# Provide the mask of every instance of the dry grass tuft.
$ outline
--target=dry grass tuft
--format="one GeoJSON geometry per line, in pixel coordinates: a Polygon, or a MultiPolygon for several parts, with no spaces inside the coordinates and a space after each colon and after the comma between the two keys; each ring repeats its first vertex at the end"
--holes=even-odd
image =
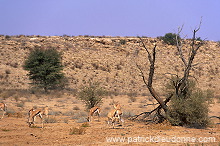
{"type": "Polygon", "coordinates": [[[6,129],[5,128],[0,130],[6,132],[11,131],[12,130],[6,129]]]}
{"type": "Polygon", "coordinates": [[[77,106],[73,107],[73,110],[79,110],[81,109],[77,106]]]}
{"type": "Polygon", "coordinates": [[[44,119],[45,123],[57,123],[57,119],[54,117],[49,117],[44,119]]]}
{"type": "Polygon", "coordinates": [[[169,121],[165,120],[163,123],[155,124],[151,124],[149,128],[149,129],[160,130],[171,130],[172,128],[172,126],[169,121]]]}
{"type": "Polygon", "coordinates": [[[82,124],[81,127],[90,127],[89,123],[87,122],[86,122],[82,124]]]}
{"type": "Polygon", "coordinates": [[[81,135],[85,134],[86,128],[82,127],[80,127],[78,128],[74,127],[70,129],[70,133],[68,134],[73,135],[81,135]]]}

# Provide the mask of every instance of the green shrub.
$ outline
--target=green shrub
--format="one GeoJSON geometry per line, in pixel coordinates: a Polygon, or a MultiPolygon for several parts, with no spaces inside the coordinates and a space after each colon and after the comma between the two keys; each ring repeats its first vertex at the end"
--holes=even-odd
{"type": "Polygon", "coordinates": [[[60,53],[56,50],[52,48],[48,49],[36,48],[35,49],[31,51],[28,57],[23,66],[25,70],[29,71],[29,75],[28,73],[29,79],[33,81],[32,84],[37,87],[43,88],[46,92],[48,89],[52,89],[56,87],[64,86],[64,74],[62,73],[63,67],[61,61],[61,53],[60,53]]]}
{"type": "MultiPolygon", "coordinates": [[[[208,110],[209,104],[211,100],[212,93],[208,90],[207,91],[203,91],[195,87],[195,82],[191,80],[189,80],[188,92],[185,94],[178,97],[174,95],[171,99],[170,105],[169,106],[168,119],[172,125],[183,126],[185,126],[197,128],[203,128],[207,127],[209,123],[208,110]]],[[[171,82],[166,86],[168,90],[167,92],[175,92],[174,88],[174,86],[172,91],[172,87],[172,82],[171,82]]]]}
{"type": "Polygon", "coordinates": [[[99,83],[91,83],[89,84],[91,85],[82,87],[80,91],[79,90],[78,98],[83,101],[86,105],[87,109],[89,109],[101,103],[102,103],[102,99],[103,97],[106,93],[106,92],[102,87],[101,88],[99,83]]]}
{"type": "Polygon", "coordinates": [[[220,41],[217,41],[217,46],[220,47],[220,41]]]}
{"type": "Polygon", "coordinates": [[[165,36],[161,37],[160,37],[166,44],[171,45],[176,45],[176,36],[179,41],[181,39],[179,35],[172,33],[166,33],[165,36]]]}
{"type": "Polygon", "coordinates": [[[122,39],[121,38],[120,43],[121,45],[125,45],[126,44],[126,40],[122,39]]]}
{"type": "Polygon", "coordinates": [[[202,37],[198,37],[197,36],[196,41],[204,41],[200,38],[202,37]]]}

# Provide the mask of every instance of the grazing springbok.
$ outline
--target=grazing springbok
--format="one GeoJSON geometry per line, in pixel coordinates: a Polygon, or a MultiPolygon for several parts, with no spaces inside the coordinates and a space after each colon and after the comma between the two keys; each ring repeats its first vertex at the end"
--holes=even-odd
{"type": "Polygon", "coordinates": [[[96,114],[97,114],[98,118],[98,122],[99,121],[101,109],[97,106],[93,107],[92,107],[89,112],[87,120],[88,122],[92,121],[93,115],[96,114]]]}
{"type": "Polygon", "coordinates": [[[8,106],[4,103],[0,103],[0,110],[4,111],[3,112],[1,119],[3,118],[5,113],[6,113],[7,107],[8,106]]]}
{"type": "Polygon", "coordinates": [[[29,110],[28,114],[29,118],[28,116],[28,121],[29,127],[30,127],[35,124],[35,120],[38,115],[41,119],[42,127],[43,129],[44,125],[43,116],[44,114],[48,119],[48,112],[49,114],[48,107],[46,107],[42,110],[43,109],[33,109],[33,108],[29,110]]]}
{"type": "Polygon", "coordinates": [[[120,122],[124,122],[121,117],[122,116],[122,112],[121,107],[119,103],[114,103],[114,109],[109,112],[108,115],[108,124],[112,124],[114,129],[114,126],[115,122],[119,121],[120,122]]]}
{"type": "Polygon", "coordinates": [[[119,103],[115,103],[117,104],[114,104],[114,108],[116,111],[115,117],[119,119],[118,120],[122,122],[122,118],[121,117],[123,113],[122,112],[121,107],[119,103]]]}

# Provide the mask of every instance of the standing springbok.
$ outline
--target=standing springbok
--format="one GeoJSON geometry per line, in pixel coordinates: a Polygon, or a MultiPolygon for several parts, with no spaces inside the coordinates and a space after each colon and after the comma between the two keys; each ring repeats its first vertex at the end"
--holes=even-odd
{"type": "Polygon", "coordinates": [[[38,116],[41,118],[42,128],[44,127],[43,115],[45,115],[48,119],[48,114],[49,110],[48,112],[48,107],[46,107],[42,110],[43,109],[33,109],[33,108],[29,110],[28,114],[29,118],[28,116],[28,121],[29,127],[30,127],[35,124],[35,118],[38,116]]]}
{"type": "Polygon", "coordinates": [[[121,117],[122,116],[122,112],[121,107],[119,103],[114,103],[114,109],[109,112],[108,115],[108,124],[112,124],[114,129],[114,125],[117,120],[120,122],[124,122],[121,117]]]}
{"type": "Polygon", "coordinates": [[[98,118],[98,122],[100,118],[100,115],[101,109],[97,106],[94,107],[92,107],[89,112],[88,115],[87,121],[89,122],[92,121],[93,115],[96,114],[97,114],[98,118]]]}
{"type": "Polygon", "coordinates": [[[7,107],[8,106],[4,103],[0,103],[0,110],[4,111],[3,112],[1,119],[3,118],[5,113],[6,113],[7,107]]]}
{"type": "Polygon", "coordinates": [[[121,117],[123,113],[122,112],[121,107],[119,103],[115,103],[117,104],[114,103],[114,109],[116,110],[115,118],[116,116],[120,122],[121,121],[122,123],[122,118],[121,117]]]}

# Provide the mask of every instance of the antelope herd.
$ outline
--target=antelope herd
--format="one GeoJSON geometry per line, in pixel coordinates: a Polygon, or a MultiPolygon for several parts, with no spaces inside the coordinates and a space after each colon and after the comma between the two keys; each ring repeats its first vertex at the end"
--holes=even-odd
{"type": "MultiPolygon", "coordinates": [[[[31,127],[35,125],[36,117],[39,117],[41,119],[42,129],[44,126],[44,117],[48,118],[49,110],[47,105],[46,107],[41,109],[37,109],[31,108],[28,112],[28,119],[27,124],[28,122],[29,127],[31,127]]],[[[122,118],[122,113],[121,106],[118,102],[114,102],[113,105],[114,110],[113,108],[108,114],[107,117],[107,123],[108,125],[112,125],[114,129],[114,127],[116,122],[119,122],[121,124],[124,122],[122,118]]],[[[101,110],[100,107],[96,106],[95,106],[90,109],[88,114],[87,121],[90,122],[93,120],[95,115],[97,115],[98,119],[99,122],[100,118],[100,114],[101,110]]],[[[3,118],[5,113],[6,113],[7,107],[5,103],[0,103],[0,110],[4,111],[3,112],[1,119],[3,118]]]]}
{"type": "MultiPolygon", "coordinates": [[[[114,102],[113,105],[114,109],[113,109],[109,112],[107,116],[108,120],[107,121],[108,125],[112,125],[114,129],[114,127],[116,122],[124,123],[123,122],[125,121],[122,118],[122,113],[121,106],[118,102],[114,102]]],[[[96,106],[92,107],[89,111],[87,121],[89,122],[93,121],[91,120],[95,118],[93,116],[96,114],[98,116],[98,120],[99,122],[100,115],[100,111],[101,111],[100,107],[96,106]]]]}

